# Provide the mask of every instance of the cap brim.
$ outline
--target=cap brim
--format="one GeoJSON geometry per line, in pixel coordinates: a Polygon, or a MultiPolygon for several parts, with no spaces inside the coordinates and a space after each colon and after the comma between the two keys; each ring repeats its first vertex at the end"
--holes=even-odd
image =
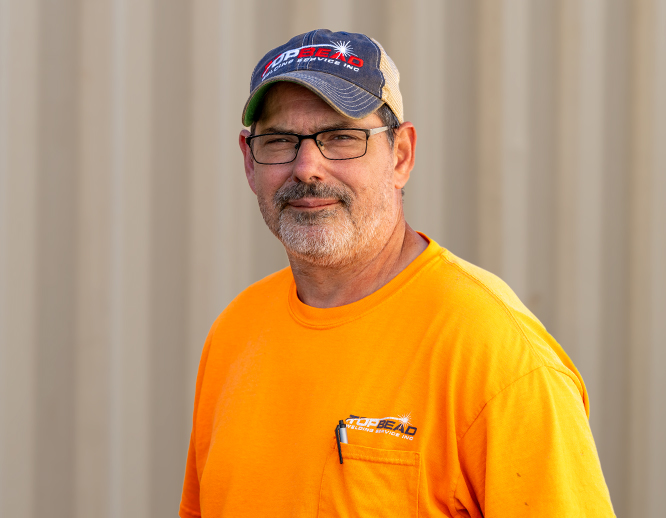
{"type": "Polygon", "coordinates": [[[267,80],[258,86],[250,95],[243,110],[242,121],[243,125],[250,126],[255,120],[255,113],[262,102],[269,88],[275,83],[284,81],[298,84],[314,92],[338,112],[353,119],[361,119],[373,113],[384,103],[381,99],[356,85],[336,76],[322,72],[306,70],[297,70],[299,71],[288,72],[267,80]]]}

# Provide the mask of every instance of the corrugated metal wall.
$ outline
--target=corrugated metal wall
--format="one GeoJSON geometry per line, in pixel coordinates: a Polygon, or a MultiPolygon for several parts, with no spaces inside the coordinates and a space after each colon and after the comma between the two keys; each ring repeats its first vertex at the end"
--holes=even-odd
{"type": "Polygon", "coordinates": [[[617,515],[661,518],[666,507],[666,113],[666,0],[364,1],[0,0],[0,515],[8,517],[175,517],[181,489],[197,363],[208,326],[235,294],[250,283],[287,263],[280,245],[265,228],[246,182],[236,141],[251,70],[264,51],[316,26],[366,32],[381,41],[400,69],[407,117],[419,130],[418,161],[405,197],[409,222],[457,254],[502,276],[540,317],[578,365],[588,385],[592,407],[591,421],[617,515]]]}

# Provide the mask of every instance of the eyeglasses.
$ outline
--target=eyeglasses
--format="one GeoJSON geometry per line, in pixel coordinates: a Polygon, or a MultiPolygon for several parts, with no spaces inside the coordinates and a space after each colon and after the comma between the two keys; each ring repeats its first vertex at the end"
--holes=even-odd
{"type": "Polygon", "coordinates": [[[290,163],[296,159],[302,140],[313,139],[322,155],[329,160],[345,160],[359,158],[365,155],[367,151],[367,141],[371,136],[389,130],[388,126],[371,129],[348,128],[325,130],[309,135],[301,135],[293,133],[271,133],[247,136],[246,141],[250,148],[253,158],[257,163],[265,165],[273,165],[290,163]]]}

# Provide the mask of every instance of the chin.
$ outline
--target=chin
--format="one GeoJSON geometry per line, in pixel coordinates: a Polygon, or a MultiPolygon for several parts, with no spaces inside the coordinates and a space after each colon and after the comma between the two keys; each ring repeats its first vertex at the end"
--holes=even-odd
{"type": "Polygon", "coordinates": [[[363,256],[372,255],[380,250],[388,237],[383,235],[386,229],[379,218],[373,221],[366,221],[366,225],[358,226],[348,218],[343,217],[317,224],[305,224],[297,222],[289,218],[282,218],[275,234],[285,247],[288,255],[315,266],[332,267],[346,266],[358,262],[363,256]]]}
{"type": "Polygon", "coordinates": [[[357,231],[352,225],[326,224],[307,224],[291,222],[281,222],[277,235],[289,254],[313,265],[326,266],[342,265],[352,262],[358,254],[359,245],[357,231]]]}
{"type": "Polygon", "coordinates": [[[395,215],[388,212],[385,204],[367,208],[359,213],[339,207],[310,211],[295,210],[287,207],[281,210],[269,206],[260,204],[262,215],[271,232],[280,240],[290,257],[314,266],[333,267],[345,266],[359,262],[366,256],[372,256],[381,250],[389,238],[394,224],[395,215]]]}

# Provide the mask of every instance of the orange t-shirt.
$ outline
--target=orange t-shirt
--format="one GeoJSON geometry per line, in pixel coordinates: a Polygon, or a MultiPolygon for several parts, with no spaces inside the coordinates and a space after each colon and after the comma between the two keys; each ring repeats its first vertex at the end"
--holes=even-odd
{"type": "Polygon", "coordinates": [[[587,419],[587,396],[581,377],[562,349],[503,282],[488,272],[460,260],[431,240],[426,250],[388,284],[359,302],[325,310],[300,303],[290,269],[281,270],[246,289],[228,306],[213,325],[203,351],[197,380],[193,424],[180,511],[180,517],[423,517],[614,516],[587,419]],[[334,427],[346,418],[348,443],[340,446],[344,463],[340,463],[334,427]]]}

